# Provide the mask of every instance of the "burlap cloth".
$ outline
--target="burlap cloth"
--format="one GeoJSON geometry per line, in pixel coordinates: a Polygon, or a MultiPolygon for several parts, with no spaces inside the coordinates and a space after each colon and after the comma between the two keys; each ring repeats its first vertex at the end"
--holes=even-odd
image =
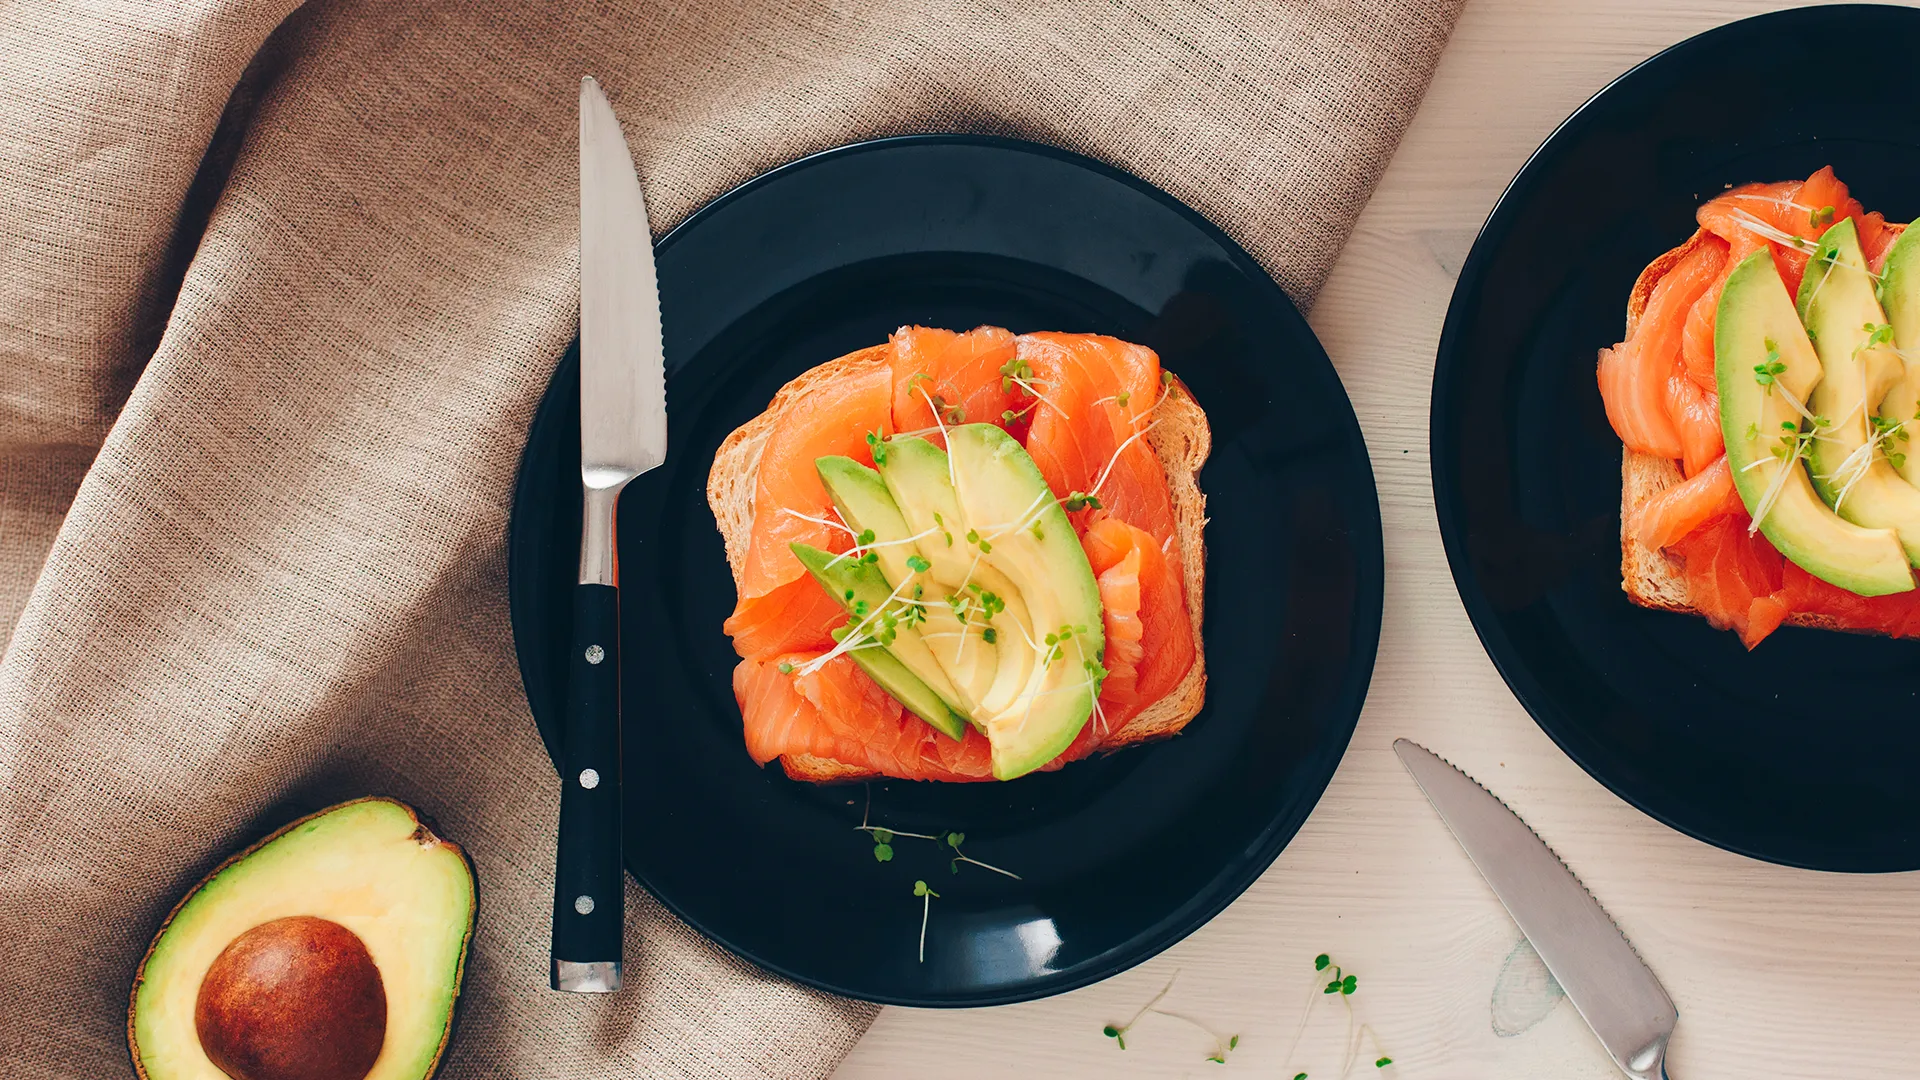
{"type": "Polygon", "coordinates": [[[1050,4],[951,0],[407,3],[384,0],[9,0],[0,14],[0,641],[0,886],[0,1074],[13,1079],[128,1075],[124,1022],[129,976],[163,912],[225,852],[301,811],[374,790],[413,801],[473,854],[482,894],[462,1017],[445,1075],[517,1077],[811,1077],[827,1073],[866,1028],[873,1010],[771,980],[711,946],[634,888],[629,897],[629,989],[612,999],[557,995],[544,988],[557,782],[528,714],[509,640],[502,551],[512,480],[532,410],[577,324],[575,100],[581,73],[600,76],[627,130],[657,226],[668,226],[739,181],[799,155],[855,139],[926,130],[993,130],[1068,146],[1133,170],[1195,206],[1249,247],[1302,304],[1310,300],[1421,96],[1460,0],[1088,0],[1050,4]]]}

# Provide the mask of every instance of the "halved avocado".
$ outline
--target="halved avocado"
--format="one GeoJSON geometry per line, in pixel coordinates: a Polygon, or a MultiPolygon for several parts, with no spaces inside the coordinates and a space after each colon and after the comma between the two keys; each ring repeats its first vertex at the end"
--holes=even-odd
{"type": "Polygon", "coordinates": [[[186,895],[162,924],[134,976],[127,1032],[135,1071],[144,1080],[424,1080],[435,1072],[449,1039],[475,917],[475,888],[471,865],[459,847],[438,837],[408,806],[386,798],[365,798],[303,817],[224,862],[186,895]]]}
{"type": "Polygon", "coordinates": [[[1741,261],[1728,277],[1717,308],[1715,339],[1716,379],[1727,459],[1743,502],[1762,532],[1783,555],[1813,575],[1859,595],[1874,596],[1912,590],[1915,580],[1893,530],[1863,527],[1841,519],[1820,499],[1794,447],[1803,419],[1787,395],[1804,402],[1822,377],[1822,367],[1768,251],[1763,250],[1741,261]],[[1771,506],[1758,513],[1769,492],[1775,492],[1771,506]]]}
{"type": "Polygon", "coordinates": [[[1905,457],[1898,436],[1868,442],[1886,421],[1879,412],[1891,386],[1907,377],[1906,367],[1880,329],[1886,323],[1851,217],[1828,228],[1808,264],[1797,302],[1797,310],[1815,346],[1824,373],[1806,402],[1812,411],[1830,422],[1808,445],[1807,466],[1818,494],[1842,517],[1863,526],[1894,529],[1911,565],[1920,565],[1920,490],[1895,471],[1886,451],[1905,457]]]}
{"type": "MultiPolygon", "coordinates": [[[[1902,373],[1889,388],[1881,403],[1881,414],[1904,423],[1910,436],[1920,431],[1920,377],[1920,231],[1909,227],[1896,240],[1885,259],[1878,292],[1902,362],[1902,373]]],[[[1914,445],[1911,436],[1904,450],[1904,460],[1895,468],[1911,485],[1920,485],[1920,445],[1914,445]]]]}
{"type": "Polygon", "coordinates": [[[883,648],[849,648],[848,655],[896,700],[933,727],[956,740],[964,737],[966,722],[949,700],[919,674],[924,669],[935,678],[941,678],[940,668],[915,629],[902,624],[903,608],[893,601],[893,590],[876,566],[853,557],[839,556],[797,541],[789,547],[811,576],[853,616],[845,631],[865,626],[864,637],[876,637],[879,629],[867,621],[886,611],[894,618],[892,640],[883,648]]]}

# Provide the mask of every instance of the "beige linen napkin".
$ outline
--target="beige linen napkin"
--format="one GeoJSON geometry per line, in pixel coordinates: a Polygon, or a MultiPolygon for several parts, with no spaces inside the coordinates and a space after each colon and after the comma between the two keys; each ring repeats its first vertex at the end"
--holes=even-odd
{"type": "Polygon", "coordinates": [[[413,801],[473,854],[482,908],[448,1075],[464,1077],[800,1077],[827,1073],[864,1029],[873,1011],[769,979],[709,945],[636,890],[629,898],[629,990],[611,999],[555,995],[544,988],[557,782],[527,712],[508,635],[502,547],[512,480],[531,412],[577,323],[575,105],[579,75],[599,75],[626,128],[657,224],[665,227],[741,180],[804,153],[875,135],[954,129],[1005,132],[1074,148],[1134,171],[1194,205],[1247,245],[1302,304],[1310,300],[1422,93],[1459,0],[1079,0],[1049,3],[961,0],[405,3],[388,0],[16,0],[0,5],[0,641],[0,836],[0,1073],[15,1079],[125,1076],[124,1014],[130,973],[161,915],[223,853],[302,811],[373,790],[413,801]]]}

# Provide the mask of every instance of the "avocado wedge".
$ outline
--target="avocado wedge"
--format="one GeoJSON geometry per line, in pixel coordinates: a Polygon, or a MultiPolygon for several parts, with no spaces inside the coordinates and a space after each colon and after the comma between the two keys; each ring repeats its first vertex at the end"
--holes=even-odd
{"type": "Polygon", "coordinates": [[[836,641],[843,641],[847,634],[858,631],[870,647],[848,647],[847,654],[893,698],[937,730],[956,740],[965,736],[965,714],[957,711],[952,699],[933,687],[927,679],[936,679],[952,693],[937,662],[914,627],[905,623],[909,608],[899,604],[892,588],[875,564],[851,555],[836,555],[796,541],[789,548],[819,584],[851,614],[850,622],[833,635],[836,641]]]}
{"type": "Polygon", "coordinates": [[[425,1080],[435,1073],[450,1036],[476,911],[472,867],[459,847],[438,837],[408,806],[383,797],[352,801],[300,819],[224,862],[190,891],[164,921],[135,973],[128,1016],[128,1040],[135,1071],[142,1080],[425,1080]]]}
{"type": "Polygon", "coordinates": [[[1906,365],[1892,347],[1892,327],[1887,325],[1851,217],[1828,228],[1808,264],[1796,306],[1821,361],[1822,375],[1806,402],[1810,410],[1830,422],[1807,443],[1807,466],[1818,494],[1842,517],[1863,526],[1894,529],[1911,565],[1920,565],[1920,490],[1895,471],[1893,460],[1905,461],[1906,430],[1900,420],[1880,415],[1889,390],[1907,377],[1906,365]]]}
{"type": "MultiPolygon", "coordinates": [[[[1890,387],[1881,403],[1881,415],[1901,422],[1910,435],[1920,428],[1920,374],[1920,230],[1909,228],[1902,232],[1887,254],[1883,267],[1878,294],[1893,332],[1893,342],[1902,365],[1902,374],[1890,387]]],[[[1901,447],[1903,457],[1894,468],[1911,484],[1920,486],[1920,453],[1915,453],[1909,438],[1909,445],[1901,447]]]]}
{"type": "Polygon", "coordinates": [[[1811,435],[1793,401],[1805,402],[1822,378],[1822,366],[1768,250],[1745,258],[1729,275],[1716,311],[1715,364],[1722,430],[1728,461],[1741,499],[1761,531],[1783,555],[1813,575],[1859,595],[1874,596],[1913,590],[1913,574],[1893,529],[1860,527],[1836,515],[1816,493],[1803,461],[1811,435]]]}
{"type": "Polygon", "coordinates": [[[947,434],[955,494],[967,542],[1006,579],[1024,601],[1029,621],[1023,637],[1026,676],[1004,702],[990,696],[981,720],[992,746],[993,775],[1004,780],[1035,770],[1063,752],[1091,717],[1099,692],[1105,645],[1100,595],[1091,567],[1065,512],[1027,451],[1002,429],[988,423],[950,427],[947,434]]]}

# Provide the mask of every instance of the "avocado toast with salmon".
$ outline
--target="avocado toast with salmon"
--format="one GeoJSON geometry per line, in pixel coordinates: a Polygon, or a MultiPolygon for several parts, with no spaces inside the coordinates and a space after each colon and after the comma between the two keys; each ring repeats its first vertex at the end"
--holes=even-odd
{"type": "Polygon", "coordinates": [[[1912,571],[1920,562],[1920,458],[1909,454],[1912,430],[1920,424],[1920,236],[1865,210],[1828,167],[1803,181],[1749,185],[1724,192],[1699,208],[1699,231],[1645,268],[1629,298],[1626,340],[1600,353],[1598,377],[1609,420],[1623,443],[1621,522],[1622,588],[1640,606],[1700,614],[1753,647],[1783,624],[1902,637],[1920,635],[1920,597],[1912,571]]]}
{"type": "Polygon", "coordinates": [[[887,342],[822,364],[786,384],[767,409],[722,443],[709,476],[708,499],[726,546],[738,603],[724,626],[741,658],[733,677],[748,752],[758,764],[778,759],[789,776],[814,783],[886,777],[950,781],[1005,780],[1179,731],[1200,709],[1206,684],[1201,632],[1205,505],[1195,478],[1211,446],[1204,412],[1149,349],[1101,336],[903,327],[887,342]]]}

